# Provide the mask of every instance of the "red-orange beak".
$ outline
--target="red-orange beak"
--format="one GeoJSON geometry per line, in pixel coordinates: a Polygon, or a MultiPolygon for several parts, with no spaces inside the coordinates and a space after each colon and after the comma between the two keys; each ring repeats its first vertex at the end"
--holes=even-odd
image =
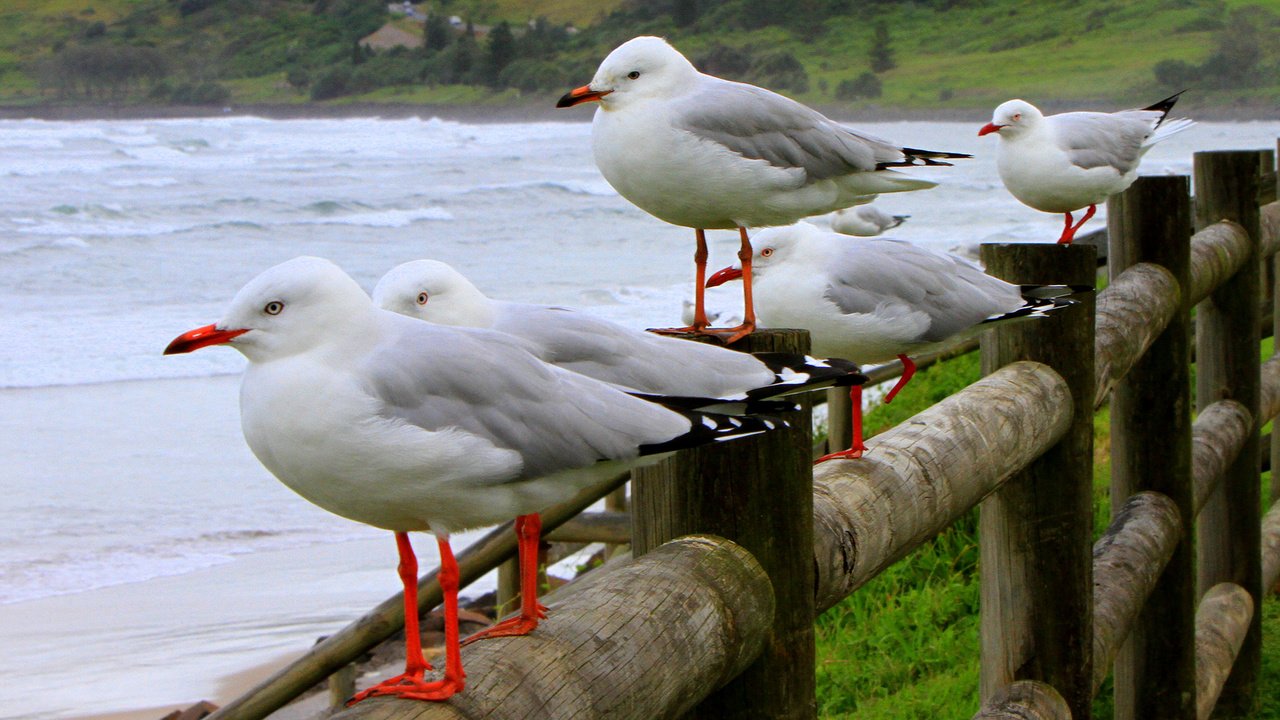
{"type": "Polygon", "coordinates": [[[173,340],[166,348],[163,354],[167,355],[187,353],[207,346],[225,343],[249,331],[248,329],[218,330],[215,325],[211,324],[184,333],[173,340]]]}
{"type": "Polygon", "coordinates": [[[584,85],[570,91],[561,97],[555,106],[558,108],[564,108],[571,107],[584,102],[594,101],[598,101],[606,95],[611,94],[611,90],[596,91],[591,89],[589,85],[584,85]]]}
{"type": "Polygon", "coordinates": [[[710,288],[715,287],[734,280],[740,280],[743,276],[743,272],[740,268],[726,267],[716,272],[709,277],[706,282],[706,287],[710,288]]]}
{"type": "Polygon", "coordinates": [[[979,130],[978,136],[983,136],[994,132],[998,132],[1003,126],[992,123],[988,123],[979,130]]]}

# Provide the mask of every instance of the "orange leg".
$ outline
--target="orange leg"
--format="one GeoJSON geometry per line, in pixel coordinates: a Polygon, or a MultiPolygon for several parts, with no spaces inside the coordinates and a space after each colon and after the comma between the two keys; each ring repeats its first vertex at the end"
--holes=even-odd
{"type": "Polygon", "coordinates": [[[742,268],[743,295],[744,301],[744,320],[742,324],[736,327],[727,329],[723,332],[732,333],[725,340],[726,344],[731,344],[755,331],[756,321],[753,299],[752,278],[752,268],[751,263],[753,252],[751,244],[745,228],[739,227],[741,245],[738,255],[742,268]]]}
{"type": "Polygon", "coordinates": [[[695,296],[694,300],[695,308],[693,323],[689,326],[669,328],[654,328],[649,331],[661,334],[710,334],[707,329],[709,324],[706,315],[705,301],[706,279],[706,266],[709,253],[704,229],[695,229],[697,244],[694,258],[696,271],[695,276],[695,296]]]}
{"type": "Polygon", "coordinates": [[[1058,241],[1059,244],[1070,244],[1074,238],[1075,233],[1096,213],[1096,205],[1088,205],[1088,207],[1085,214],[1078,223],[1072,226],[1072,216],[1070,212],[1065,213],[1065,223],[1063,232],[1058,241]]]}
{"type": "Polygon", "coordinates": [[[916,370],[916,366],[910,358],[903,354],[897,356],[903,364],[903,370],[902,374],[897,382],[884,399],[885,403],[891,402],[900,390],[907,385],[914,375],[916,370]]]}
{"type": "Polygon", "coordinates": [[[457,596],[459,584],[459,572],[446,535],[437,537],[441,558],[441,567],[438,576],[444,594],[446,649],[446,661],[444,679],[428,682],[423,679],[424,671],[432,669],[423,656],[418,619],[417,586],[417,562],[407,534],[399,531],[395,535],[400,558],[399,573],[404,589],[406,648],[406,673],[385,680],[357,694],[346,703],[348,707],[370,697],[391,695],[402,698],[432,701],[442,701],[463,690],[465,674],[462,669],[458,637],[457,596]]]}
{"type": "Polygon", "coordinates": [[[538,558],[541,526],[540,517],[537,513],[518,516],[515,521],[515,531],[517,535],[521,583],[521,611],[519,615],[503,621],[470,636],[461,643],[466,645],[481,639],[496,637],[507,637],[527,635],[538,626],[538,620],[546,618],[546,608],[537,602],[538,558]]]}
{"type": "Polygon", "coordinates": [[[817,464],[834,459],[856,459],[861,457],[866,450],[862,437],[862,388],[859,384],[850,388],[850,395],[852,410],[851,420],[852,424],[852,442],[849,449],[828,454],[817,459],[813,464],[817,464]]]}

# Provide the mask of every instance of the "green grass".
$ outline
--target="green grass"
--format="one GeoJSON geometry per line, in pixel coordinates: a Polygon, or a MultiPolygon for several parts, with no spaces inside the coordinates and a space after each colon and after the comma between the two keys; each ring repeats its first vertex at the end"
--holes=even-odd
{"type": "MultiPolygon", "coordinates": [[[[979,706],[978,552],[975,509],[943,533],[882,573],[840,604],[823,614],[816,623],[818,716],[826,720],[905,720],[924,717],[970,717],[979,706]]],[[[881,432],[979,379],[979,358],[973,353],[922,370],[891,404],[876,406],[866,414],[868,432],[881,432]]],[[[1264,656],[1259,689],[1261,704],[1253,720],[1280,720],[1280,602],[1272,594],[1263,605],[1264,656]]],[[[1094,485],[1095,536],[1100,535],[1109,521],[1109,414],[1105,408],[1095,416],[1094,485]]],[[[1094,703],[1094,718],[1109,718],[1112,714],[1109,680],[1094,703]]],[[[1263,348],[1263,357],[1270,357],[1270,344],[1263,348]]]]}
{"type": "MultiPolygon", "coordinates": [[[[897,67],[880,74],[882,97],[846,103],[850,108],[985,109],[1016,95],[1038,103],[1053,99],[1079,106],[1158,100],[1152,68],[1162,59],[1201,64],[1217,46],[1222,21],[1232,9],[1254,4],[1280,14],[1280,0],[1050,0],[1031,6],[1011,0],[986,0],[980,3],[955,3],[944,12],[931,3],[880,3],[873,18],[889,26],[897,67]]],[[[106,23],[104,42],[154,45],[174,58],[175,85],[187,79],[184,74],[211,72],[232,87],[232,103],[261,102],[262,86],[230,80],[253,75],[274,78],[290,63],[319,74],[350,57],[350,41],[302,0],[226,1],[184,18],[170,0],[13,0],[0,9],[0,102],[11,103],[37,93],[31,61],[47,56],[57,45],[82,43],[93,23],[106,23]]],[[[582,66],[583,82],[617,37],[648,31],[665,35],[693,58],[714,44],[728,44],[756,53],[789,51],[803,63],[810,79],[808,92],[791,93],[804,102],[832,105],[838,85],[867,71],[872,35],[871,16],[854,5],[847,14],[832,15],[804,27],[726,28],[710,22],[682,30],[663,18],[625,29],[614,25],[594,42],[574,41],[561,49],[558,62],[582,66]]],[[[449,8],[482,24],[505,20],[518,27],[537,16],[586,28],[623,4],[621,0],[488,0],[449,8]]],[[[1187,109],[1245,103],[1264,108],[1280,99],[1279,80],[1252,89],[1217,90],[1214,82],[1197,82],[1183,102],[1187,109]]],[[[518,95],[465,94],[454,90],[398,87],[354,99],[360,102],[511,102],[518,95]]],[[[1280,55],[1274,46],[1263,50],[1263,68],[1276,67],[1280,55]]]]}

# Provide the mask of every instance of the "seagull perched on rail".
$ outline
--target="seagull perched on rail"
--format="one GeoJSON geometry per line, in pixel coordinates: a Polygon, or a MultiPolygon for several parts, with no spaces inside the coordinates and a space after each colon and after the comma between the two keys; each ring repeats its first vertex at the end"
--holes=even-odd
{"type": "MultiPolygon", "coordinates": [[[[1018,286],[988,275],[963,260],[897,240],[878,238],[856,240],[804,223],[766,230],[757,235],[753,262],[757,273],[756,298],[763,326],[809,329],[815,353],[873,364],[897,357],[903,364],[903,374],[884,400],[889,403],[910,380],[916,368],[909,356],[936,344],[985,328],[990,323],[1041,316],[1076,303],[1064,296],[1080,289],[1063,286],[1018,286]]],[[[866,449],[861,437],[861,385],[851,387],[853,446],[820,459],[859,458],[866,449]]],[[[743,277],[741,267],[731,266],[716,272],[707,282],[712,287],[743,277]]]]}
{"type": "Polygon", "coordinates": [[[1145,108],[1115,112],[1071,112],[1046,116],[1028,102],[1018,99],[1007,101],[996,108],[991,122],[979,129],[979,136],[995,133],[1000,137],[997,159],[999,176],[1006,187],[1019,201],[1037,210],[1065,215],[1064,229],[1057,242],[1069,245],[1078,229],[1095,214],[1097,205],[1112,195],[1123,191],[1136,180],[1140,159],[1154,144],[1194,125],[1190,119],[1167,120],[1167,116],[1179,97],[1179,93],[1145,108]],[[1072,212],[1087,208],[1083,217],[1073,225],[1072,212]]]}
{"type": "MultiPolygon", "coordinates": [[[[565,307],[492,300],[452,266],[435,260],[417,260],[398,265],[381,278],[372,292],[373,303],[385,309],[440,325],[485,328],[507,334],[541,360],[630,391],[652,395],[703,398],[714,403],[704,409],[735,413],[754,410],[753,403],[772,397],[838,385],[847,386],[867,381],[853,362],[779,353],[746,354],[714,345],[658,335],[634,329],[565,307]]],[[[537,532],[526,532],[519,537],[531,539],[520,544],[521,613],[512,621],[535,627],[540,613],[537,601],[537,532]]]]}
{"type": "Polygon", "coordinates": [[[722,399],[729,403],[762,399],[796,392],[866,381],[853,362],[781,353],[746,354],[718,346],[644,332],[566,307],[492,300],[452,266],[435,260],[415,260],[392,268],[377,284],[372,293],[374,303],[382,308],[442,325],[486,328],[512,335],[541,360],[631,391],[648,394],[722,399]]]}
{"type": "Polygon", "coordinates": [[[707,249],[705,229],[738,229],[744,276],[744,324],[725,330],[729,343],[751,332],[756,322],[751,287],[751,245],[746,228],[789,224],[803,217],[826,213],[864,201],[864,196],[929,188],[937,184],[898,173],[893,168],[916,165],[948,165],[947,159],[970,157],[964,154],[913,149],[848,129],[804,105],[760,87],[729,81],[699,72],[682,54],[661,38],[642,36],[623,43],[606,57],[590,83],[566,93],[556,105],[563,108],[590,101],[599,102],[591,131],[595,161],[607,181],[627,200],[666,222],[696,229],[695,321],[683,331],[708,332],[704,300],[707,249]]]}
{"type": "MultiPolygon", "coordinates": [[[[244,437],[257,458],[286,486],[331,513],[395,532],[404,591],[406,644],[406,671],[357,694],[349,704],[378,694],[438,702],[464,688],[457,618],[458,569],[449,544],[450,533],[515,518],[522,544],[537,540],[538,512],[628,468],[660,459],[676,449],[764,432],[782,423],[765,418],[721,416],[667,407],[538,360],[505,335],[493,331],[436,326],[378,308],[348,274],[324,259],[301,257],[266,270],[240,290],[219,322],[179,335],[164,354],[184,353],[214,345],[230,345],[249,359],[240,390],[244,437]],[[442,561],[438,577],[445,596],[446,661],[442,679],[427,681],[417,620],[417,562],[407,534],[415,530],[435,533],[442,561]]],[[[533,627],[519,619],[494,627],[486,636],[525,634],[533,627]]]]}

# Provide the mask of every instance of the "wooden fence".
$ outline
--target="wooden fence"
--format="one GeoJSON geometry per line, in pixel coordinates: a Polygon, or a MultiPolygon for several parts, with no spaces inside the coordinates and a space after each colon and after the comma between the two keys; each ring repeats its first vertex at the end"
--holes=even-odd
{"type": "MultiPolygon", "coordinates": [[[[1089,718],[1093,697],[1114,667],[1116,718],[1188,719],[1246,714],[1255,701],[1261,643],[1258,603],[1280,577],[1280,501],[1260,520],[1260,427],[1280,411],[1280,357],[1259,363],[1261,298],[1280,298],[1271,264],[1280,244],[1280,205],[1275,202],[1275,155],[1270,151],[1196,153],[1194,204],[1187,177],[1145,177],[1108,203],[1109,285],[1077,306],[1044,320],[998,327],[982,339],[983,379],[871,440],[863,459],[810,466],[806,411],[792,432],[696,450],[638,474],[633,493],[634,559],[610,563],[554,594],[550,617],[530,637],[487,640],[464,649],[468,689],[445,704],[375,698],[338,714],[342,718],[814,718],[813,619],[981,504],[981,706],[973,718],[1089,718]],[[1098,541],[1092,542],[1093,412],[1111,400],[1112,522],[1098,541]],[[1194,307],[1195,420],[1191,395],[1192,311],[1194,307]]],[[[397,596],[214,715],[218,718],[261,718],[344,666],[403,624],[397,596]]],[[[982,248],[988,271],[1014,282],[1092,284],[1097,264],[1089,246],[1003,245],[982,248]]],[[[514,555],[514,538],[507,525],[459,555],[464,583],[514,555]]],[[[620,478],[544,515],[544,528],[554,529],[615,488],[620,478]]],[[[769,331],[751,339],[754,349],[805,347],[804,334],[769,331]]],[[[439,587],[431,574],[421,582],[424,608],[440,603],[439,587]]]]}

